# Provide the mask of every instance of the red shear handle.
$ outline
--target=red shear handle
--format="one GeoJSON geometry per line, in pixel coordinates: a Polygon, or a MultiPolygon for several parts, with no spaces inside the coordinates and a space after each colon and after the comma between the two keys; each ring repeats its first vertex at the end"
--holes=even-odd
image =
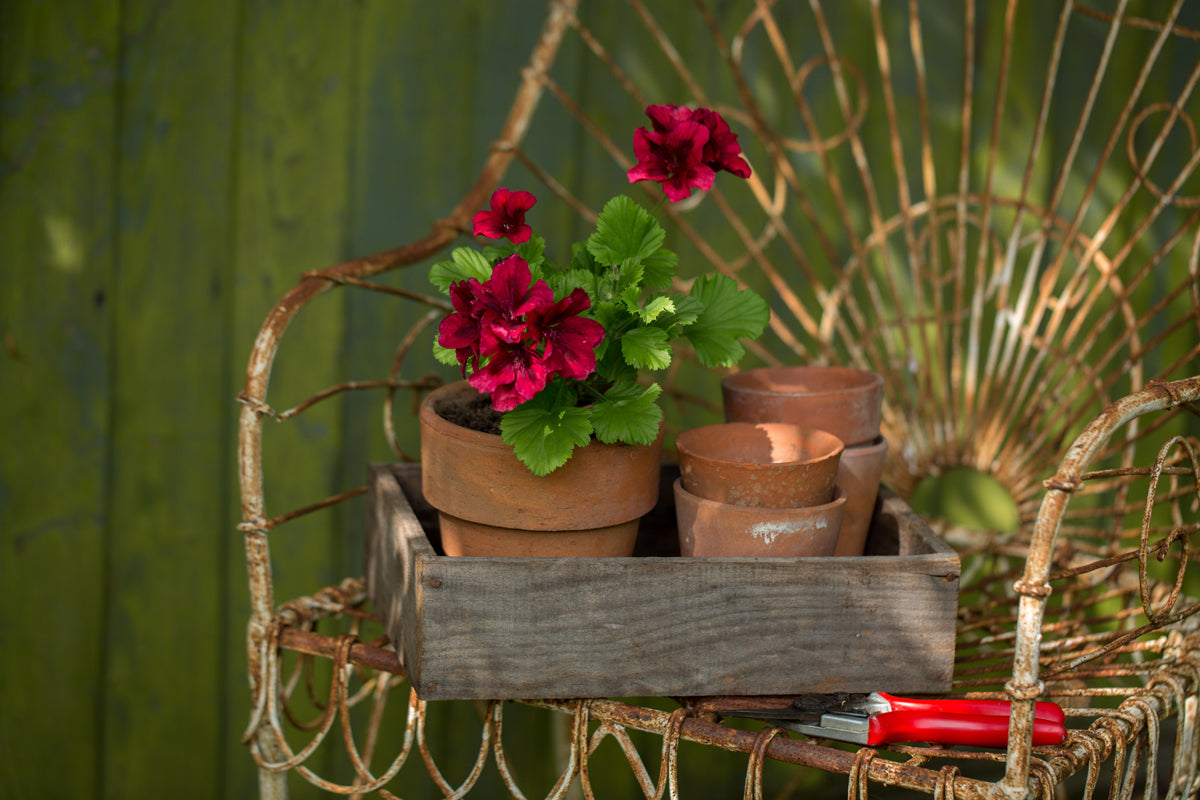
{"type": "MultiPolygon", "coordinates": [[[[916,711],[894,711],[870,717],[867,745],[871,746],[904,742],[926,742],[949,745],[960,745],[989,748],[1006,748],[1008,744],[1009,718],[995,715],[939,714],[916,711]]],[[[1033,745],[1037,746],[1062,744],[1066,737],[1066,729],[1062,724],[1046,720],[1034,719],[1033,745]]]]}
{"type": "MultiPolygon", "coordinates": [[[[971,699],[958,698],[948,699],[913,699],[898,697],[880,692],[878,695],[888,702],[893,711],[919,711],[930,713],[963,714],[1006,717],[1010,715],[1011,705],[1009,701],[1001,700],[971,699]]],[[[1065,714],[1061,707],[1054,703],[1045,701],[1040,701],[1035,704],[1035,719],[1058,723],[1060,726],[1065,723],[1065,714]]]]}

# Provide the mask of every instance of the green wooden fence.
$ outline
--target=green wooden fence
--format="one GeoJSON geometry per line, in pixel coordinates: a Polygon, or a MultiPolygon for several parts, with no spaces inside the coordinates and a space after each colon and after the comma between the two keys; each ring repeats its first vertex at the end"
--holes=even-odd
{"type": "MultiPolygon", "coordinates": [[[[454,205],[480,166],[538,32],[545,0],[420,2],[404,0],[5,0],[0,9],[0,552],[0,798],[249,797],[256,791],[254,766],[239,739],[248,714],[244,645],[247,602],[235,469],[236,397],[252,340],[267,310],[302,272],[411,240],[454,205]]],[[[296,442],[274,455],[280,490],[312,499],[361,481],[365,461],[386,455],[369,435],[351,410],[314,416],[296,442]]],[[[325,386],[354,375],[361,344],[387,323],[349,299],[317,329],[298,331],[304,363],[283,366],[272,391],[286,398],[290,385],[325,386]]],[[[310,537],[278,545],[281,598],[312,591],[357,569],[361,536],[353,519],[319,521],[310,537]]],[[[584,9],[599,25],[621,25],[607,0],[584,9]]],[[[534,743],[548,743],[554,731],[530,721],[534,743]]],[[[434,796],[431,785],[415,783],[410,796],[434,796]]],[[[731,773],[730,791],[740,791],[741,774],[731,773]]],[[[988,0],[982,17],[1004,11],[988,0]]]]}
{"type": "MultiPolygon", "coordinates": [[[[0,797],[246,797],[255,791],[253,764],[238,740],[248,714],[243,631],[247,605],[234,468],[236,396],[252,339],[266,311],[301,272],[413,238],[448,208],[478,168],[537,33],[544,2],[475,3],[189,0],[173,3],[133,0],[20,1],[0,3],[0,398],[0,541],[0,797]]],[[[297,477],[327,484],[344,465],[342,429],[309,430],[310,456],[295,463],[297,477]]],[[[340,374],[348,346],[338,331],[325,330],[308,353],[308,370],[340,374]]],[[[328,550],[291,557],[320,563],[328,550]]]]}

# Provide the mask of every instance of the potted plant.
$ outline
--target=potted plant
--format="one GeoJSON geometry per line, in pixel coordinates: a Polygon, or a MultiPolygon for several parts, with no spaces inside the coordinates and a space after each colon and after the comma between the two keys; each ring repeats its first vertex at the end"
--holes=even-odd
{"type": "MultiPolygon", "coordinates": [[[[709,274],[695,279],[686,293],[673,291],[678,257],[664,246],[665,232],[651,213],[625,195],[606,203],[589,238],[570,248],[569,260],[555,263],[526,217],[537,201],[533,194],[501,187],[473,220],[473,233],[492,242],[481,249],[463,247],[430,268],[430,281],[449,297],[455,311],[440,323],[434,352],[441,362],[458,366],[467,382],[437,390],[426,398],[421,411],[423,486],[426,497],[440,512],[443,547],[448,554],[502,554],[491,544],[468,543],[468,536],[525,529],[544,532],[516,552],[520,555],[567,555],[620,527],[619,544],[587,547],[593,555],[630,555],[639,518],[657,501],[662,432],[661,386],[645,377],[670,366],[674,341],[686,340],[705,367],[732,366],[744,355],[740,339],[758,337],[770,319],[766,301],[725,274],[709,274]],[[550,531],[571,531],[566,544],[551,543],[550,531]],[[488,454],[483,463],[468,462],[477,454],[488,454]],[[470,413],[484,419],[467,424],[470,413]]],[[[711,186],[718,170],[748,178],[750,169],[728,124],[713,110],[654,104],[646,112],[653,125],[634,132],[635,165],[628,173],[629,182],[659,181],[666,201],[677,202],[711,186]]]]}

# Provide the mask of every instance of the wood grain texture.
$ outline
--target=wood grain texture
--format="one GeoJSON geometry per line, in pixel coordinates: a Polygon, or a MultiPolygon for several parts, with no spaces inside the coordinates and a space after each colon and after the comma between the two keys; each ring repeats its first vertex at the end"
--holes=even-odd
{"type": "MultiPolygon", "coordinates": [[[[354,148],[356,6],[331,6],[315,0],[281,3],[264,0],[241,0],[238,31],[239,83],[235,93],[236,129],[231,151],[237,182],[231,205],[237,221],[233,239],[233,303],[231,321],[237,346],[235,360],[242,363],[266,314],[305,272],[344,260],[349,209],[350,166],[354,148]]],[[[277,517],[348,488],[337,483],[343,420],[336,404],[321,404],[284,425],[267,420],[263,451],[265,514],[277,517]]],[[[288,344],[273,365],[269,394],[261,399],[281,414],[320,390],[344,381],[344,303],[339,292],[330,290],[289,326],[288,344]]],[[[270,542],[277,602],[338,582],[344,574],[337,517],[324,512],[299,519],[270,542]]],[[[234,583],[228,600],[233,618],[247,612],[245,587],[234,583]]],[[[337,756],[327,747],[311,763],[318,774],[334,774],[337,756]]],[[[228,627],[231,653],[245,653],[244,627],[228,627]]],[[[239,771],[240,781],[227,789],[232,794],[257,791],[251,774],[239,771]]],[[[227,675],[232,688],[244,674],[244,657],[230,658],[227,675]]],[[[316,794],[312,786],[293,774],[286,783],[302,797],[316,794]]],[[[230,770],[240,767],[239,743],[225,739],[230,770]]],[[[243,717],[248,695],[241,701],[230,691],[230,716],[243,717]]],[[[303,698],[295,710],[303,717],[316,712],[303,698]]],[[[241,554],[234,551],[228,561],[230,572],[236,575],[241,554]]]]}
{"type": "MultiPolygon", "coordinates": [[[[445,558],[434,551],[391,470],[381,466],[371,470],[377,508],[372,513],[372,594],[413,682],[424,699],[727,694],[791,694],[809,691],[936,691],[946,688],[951,677],[959,559],[891,494],[881,505],[883,524],[876,537],[897,542],[890,554],[856,558],[745,559],[723,558],[535,559],[445,558]]],[[[666,539],[676,536],[673,528],[654,531],[666,539]]]]}
{"type": "Polygon", "coordinates": [[[213,390],[230,384],[230,330],[223,322],[230,306],[229,248],[235,219],[228,204],[235,178],[228,160],[233,124],[232,92],[235,85],[236,3],[220,0],[202,5],[131,2],[122,5],[122,79],[117,97],[120,116],[116,239],[120,279],[114,291],[115,319],[113,405],[112,525],[108,533],[110,590],[105,625],[107,643],[104,725],[105,760],[103,796],[116,798],[184,794],[211,781],[212,764],[218,763],[225,720],[208,700],[224,693],[223,604],[223,572],[230,499],[216,479],[231,461],[227,403],[213,390]],[[186,731],[186,747],[167,731],[186,731]]]}
{"type": "Polygon", "coordinates": [[[117,178],[114,156],[118,119],[114,98],[120,49],[118,10],[111,3],[0,3],[0,417],[0,688],[4,721],[0,725],[0,797],[92,797],[105,767],[105,746],[99,724],[103,714],[105,660],[112,642],[104,623],[110,509],[113,321],[112,300],[117,278],[111,201],[117,178]],[[61,755],[70,752],[70,769],[63,769],[61,755]]]}

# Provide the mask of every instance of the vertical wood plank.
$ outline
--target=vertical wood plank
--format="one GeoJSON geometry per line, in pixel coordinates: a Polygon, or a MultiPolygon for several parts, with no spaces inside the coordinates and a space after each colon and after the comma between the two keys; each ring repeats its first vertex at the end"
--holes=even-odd
{"type": "MultiPolygon", "coordinates": [[[[237,185],[233,206],[237,219],[234,251],[236,304],[233,326],[236,340],[235,363],[242,366],[258,329],[271,307],[309,270],[329,266],[345,257],[346,196],[352,92],[351,7],[335,9],[318,2],[280,4],[253,0],[246,4],[240,35],[243,64],[238,98],[236,154],[237,185]]],[[[264,439],[267,513],[274,516],[315,501],[334,489],[333,473],[340,430],[338,417],[320,406],[284,425],[267,424],[264,439]]],[[[331,292],[311,303],[287,330],[272,376],[268,403],[280,412],[340,380],[340,338],[344,317],[338,292],[331,292]]],[[[282,560],[298,557],[295,569],[315,568],[288,586],[288,564],[278,563],[280,600],[292,590],[314,590],[313,579],[333,580],[335,568],[329,561],[328,539],[297,543],[294,531],[308,528],[307,520],[292,528],[293,534],[272,542],[272,551],[282,560]]],[[[326,518],[311,525],[327,537],[332,527],[326,518]]]]}
{"type": "Polygon", "coordinates": [[[67,2],[54,4],[0,3],[0,341],[0,620],[0,691],[5,701],[0,727],[0,795],[7,797],[90,797],[105,755],[97,726],[102,705],[104,574],[110,432],[111,333],[114,256],[110,200],[114,187],[113,143],[117,124],[114,101],[118,14],[114,4],[67,2]],[[67,753],[72,768],[61,768],[67,753]]]}
{"type": "MultiPolygon", "coordinates": [[[[237,178],[231,205],[237,218],[233,252],[235,304],[232,325],[238,391],[256,331],[275,303],[309,270],[326,267],[345,258],[348,171],[352,150],[354,27],[360,3],[244,1],[237,38],[241,61],[236,103],[236,138],[233,157],[237,178]]],[[[337,484],[338,455],[343,433],[336,403],[328,402],[282,425],[266,420],[263,453],[266,515],[275,517],[345,489],[337,484]]],[[[345,378],[341,340],[345,318],[341,293],[335,289],[311,303],[289,327],[273,371],[267,402],[280,412],[345,378]]],[[[271,545],[277,602],[312,593],[346,576],[339,574],[339,531],[334,513],[324,512],[287,524],[272,535],[271,545]]],[[[248,616],[244,555],[239,544],[225,563],[235,579],[228,594],[230,714],[235,726],[244,726],[249,707],[246,689],[244,623],[248,616]]],[[[237,740],[227,740],[225,754],[229,769],[226,796],[257,794],[256,777],[243,769],[250,756],[237,740]]],[[[331,746],[308,762],[318,774],[329,774],[331,746]]],[[[294,774],[287,779],[295,797],[313,796],[311,786],[294,774]]]]}
{"type": "Polygon", "coordinates": [[[222,323],[229,309],[228,258],[233,217],[227,204],[233,176],[229,164],[236,8],[232,1],[171,5],[133,0],[123,5],[120,110],[118,223],[119,282],[114,296],[115,334],[112,500],[105,698],[103,796],[117,798],[212,793],[223,720],[209,700],[224,692],[221,597],[229,524],[225,475],[232,460],[228,369],[231,332],[222,323]]]}

